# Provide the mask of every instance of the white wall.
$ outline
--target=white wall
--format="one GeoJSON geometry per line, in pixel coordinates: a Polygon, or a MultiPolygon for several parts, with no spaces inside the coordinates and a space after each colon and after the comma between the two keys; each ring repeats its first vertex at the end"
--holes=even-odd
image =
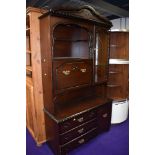
{"type": "Polygon", "coordinates": [[[127,30],[128,32],[129,28],[129,18],[120,18],[112,20],[111,21],[113,25],[114,26],[110,29],[113,31],[120,31],[127,30]]]}

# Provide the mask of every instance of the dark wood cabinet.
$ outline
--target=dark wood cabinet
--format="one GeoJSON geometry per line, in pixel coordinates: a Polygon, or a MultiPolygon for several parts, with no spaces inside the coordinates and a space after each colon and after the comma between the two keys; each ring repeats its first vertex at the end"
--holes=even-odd
{"type": "Polygon", "coordinates": [[[119,31],[115,31],[117,32],[111,32],[110,35],[110,58],[115,59],[124,59],[128,60],[129,58],[129,32],[123,31],[125,32],[121,31],[123,32],[119,31]]]}
{"type": "Polygon", "coordinates": [[[109,98],[116,99],[127,99],[129,96],[129,32],[111,32],[110,35],[110,58],[108,82],[108,94],[109,98]]]}
{"type": "Polygon", "coordinates": [[[65,154],[71,150],[86,142],[101,132],[107,131],[110,127],[111,115],[111,106],[112,100],[107,97],[108,58],[109,52],[109,33],[108,31],[112,25],[109,21],[100,15],[91,7],[87,6],[84,6],[78,10],[66,9],[52,10],[40,17],[40,30],[42,69],[43,93],[46,128],[46,133],[49,145],[53,150],[55,154],[65,154]]]}

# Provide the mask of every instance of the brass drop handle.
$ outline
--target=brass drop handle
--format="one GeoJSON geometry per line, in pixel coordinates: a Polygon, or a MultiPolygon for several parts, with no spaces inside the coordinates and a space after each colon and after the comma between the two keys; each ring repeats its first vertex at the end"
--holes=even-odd
{"type": "Polygon", "coordinates": [[[83,122],[84,118],[83,120],[83,117],[82,117],[78,119],[78,122],[83,122]]]}
{"type": "Polygon", "coordinates": [[[85,128],[82,128],[78,130],[78,133],[83,133],[84,129],[85,128]]]}
{"type": "Polygon", "coordinates": [[[77,142],[80,144],[84,143],[86,141],[83,139],[81,139],[77,142]]]}
{"type": "Polygon", "coordinates": [[[63,74],[67,76],[68,74],[69,76],[70,72],[69,70],[66,70],[62,71],[63,74]]]}
{"type": "Polygon", "coordinates": [[[78,66],[74,66],[73,68],[72,66],[72,70],[79,70],[78,66]]]}
{"type": "Polygon", "coordinates": [[[106,113],[101,116],[104,118],[105,118],[109,115],[106,113]]]}
{"type": "Polygon", "coordinates": [[[82,68],[84,69],[80,69],[82,73],[85,73],[86,72],[86,68],[82,68]]]}

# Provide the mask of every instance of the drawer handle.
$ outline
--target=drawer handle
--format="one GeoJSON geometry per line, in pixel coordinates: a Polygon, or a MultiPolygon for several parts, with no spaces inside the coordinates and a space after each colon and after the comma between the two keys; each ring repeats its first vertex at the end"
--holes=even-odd
{"type": "Polygon", "coordinates": [[[86,140],[82,139],[77,142],[80,144],[81,144],[85,142],[85,141],[86,140]]]}
{"type": "Polygon", "coordinates": [[[84,129],[85,128],[82,128],[78,130],[78,133],[83,133],[84,129]]]}
{"type": "Polygon", "coordinates": [[[104,118],[105,118],[109,115],[106,113],[101,116],[104,118]]]}
{"type": "Polygon", "coordinates": [[[79,123],[80,122],[84,122],[82,121],[84,120],[82,116],[81,118],[77,119],[79,123]]]}
{"type": "Polygon", "coordinates": [[[68,74],[69,76],[70,72],[69,70],[64,70],[66,71],[62,71],[63,74],[67,76],[68,74]]]}
{"type": "Polygon", "coordinates": [[[84,69],[80,69],[82,73],[85,73],[86,71],[85,67],[84,69]]]}
{"type": "Polygon", "coordinates": [[[80,69],[76,66],[72,67],[72,70],[78,70],[80,69]]]}

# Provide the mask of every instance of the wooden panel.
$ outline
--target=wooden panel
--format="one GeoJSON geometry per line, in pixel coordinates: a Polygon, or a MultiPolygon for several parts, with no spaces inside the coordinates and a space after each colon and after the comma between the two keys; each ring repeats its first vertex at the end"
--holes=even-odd
{"type": "Polygon", "coordinates": [[[54,106],[52,102],[53,98],[52,89],[53,89],[52,82],[52,52],[51,47],[52,45],[50,33],[50,17],[47,17],[40,20],[40,24],[41,46],[41,50],[42,68],[42,75],[43,89],[43,93],[44,105],[47,110],[52,113],[54,112],[54,106]]]}
{"type": "Polygon", "coordinates": [[[53,49],[54,57],[66,57],[81,58],[89,58],[89,49],[88,44],[89,46],[88,42],[84,41],[70,42],[72,41],[62,41],[58,40],[53,42],[55,43],[53,49]]]}
{"type": "Polygon", "coordinates": [[[78,99],[87,98],[96,94],[95,93],[94,87],[90,86],[91,87],[82,87],[78,89],[71,89],[67,91],[65,91],[62,93],[56,95],[53,101],[55,103],[55,107],[58,103],[58,105],[60,104],[64,104],[68,103],[73,102],[78,98],[78,99]]]}
{"type": "Polygon", "coordinates": [[[129,34],[128,32],[111,32],[110,35],[110,58],[117,59],[129,59],[129,34]]]}
{"type": "Polygon", "coordinates": [[[37,130],[36,119],[36,115],[34,101],[34,93],[33,86],[30,84],[33,84],[29,81],[27,81],[26,88],[26,121],[27,127],[29,130],[31,134],[35,139],[37,135],[37,130]]]}
{"type": "Polygon", "coordinates": [[[59,24],[54,28],[53,32],[53,36],[57,41],[57,39],[59,40],[64,39],[62,40],[74,41],[87,40],[88,42],[89,38],[90,40],[88,30],[76,24],[59,24]]]}
{"type": "Polygon", "coordinates": [[[30,44],[30,36],[26,36],[26,49],[29,50],[31,49],[30,44]]]}
{"type": "MultiPolygon", "coordinates": [[[[42,73],[41,68],[41,64],[40,45],[40,30],[39,21],[38,17],[42,14],[39,12],[33,11],[33,9],[30,11],[29,9],[29,16],[27,16],[27,18],[29,17],[29,21],[27,22],[27,26],[29,23],[29,29],[26,31],[29,31],[29,35],[26,37],[27,51],[28,52],[27,57],[27,65],[32,65],[26,68],[30,71],[32,72],[30,76],[32,76],[33,86],[33,87],[34,107],[36,115],[35,117],[33,116],[30,117],[31,120],[35,121],[35,125],[33,126],[37,129],[34,131],[35,136],[35,140],[38,145],[46,141],[45,128],[45,124],[43,108],[43,102],[42,79],[41,75],[42,73]]],[[[27,110],[31,110],[31,107],[26,107],[29,109],[27,110]]]]}
{"type": "Polygon", "coordinates": [[[60,90],[79,86],[84,85],[91,85],[92,79],[92,60],[91,60],[85,59],[87,60],[58,60],[53,62],[53,81],[54,79],[55,89],[56,91],[60,90]]]}
{"type": "Polygon", "coordinates": [[[100,27],[96,27],[96,38],[95,45],[96,43],[95,48],[96,49],[95,56],[95,83],[99,83],[107,81],[108,65],[108,51],[109,37],[109,33],[100,27]]]}
{"type": "Polygon", "coordinates": [[[31,54],[30,53],[26,53],[26,64],[27,66],[31,66],[31,54]]]}
{"type": "Polygon", "coordinates": [[[128,82],[129,76],[129,65],[127,64],[123,64],[117,65],[119,64],[114,65],[110,64],[112,65],[109,65],[109,71],[108,88],[108,95],[109,97],[114,99],[117,98],[128,98],[129,90],[128,91],[129,85],[129,80],[128,82]]]}

